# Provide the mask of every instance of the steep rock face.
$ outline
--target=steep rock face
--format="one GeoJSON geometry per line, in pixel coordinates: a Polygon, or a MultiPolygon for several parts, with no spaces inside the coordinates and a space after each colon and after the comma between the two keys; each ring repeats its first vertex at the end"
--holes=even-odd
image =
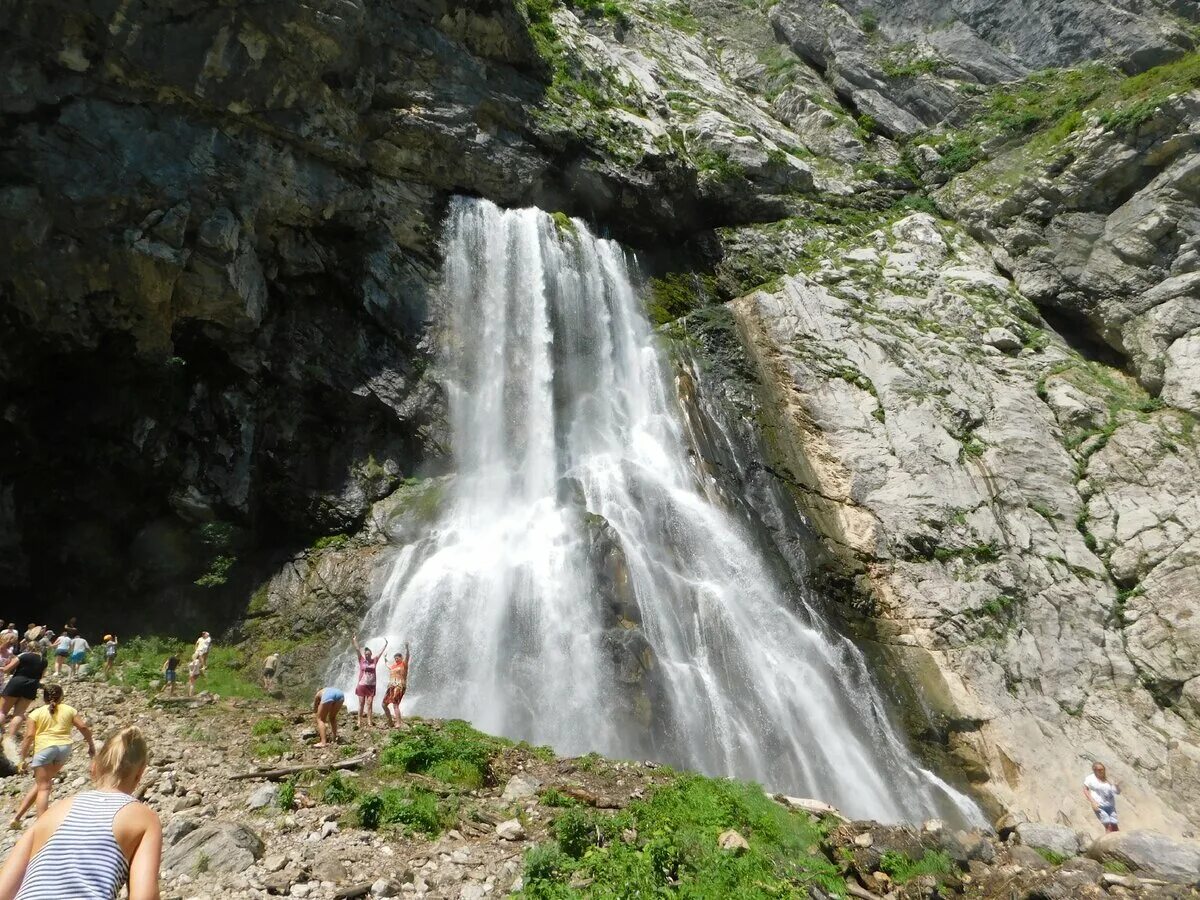
{"type": "Polygon", "coordinates": [[[1200,413],[1200,200],[1200,93],[1194,91],[1173,97],[1131,130],[1107,127],[1095,122],[1044,150],[1018,147],[956,179],[940,195],[947,208],[976,235],[999,248],[998,261],[1013,274],[1022,291],[1035,303],[1084,327],[1130,361],[1144,386],[1169,404],[1200,413]]]}
{"type": "Polygon", "coordinates": [[[871,116],[889,136],[909,135],[952,116],[964,100],[962,86],[1011,81],[1038,69],[1072,66],[1107,58],[1134,73],[1172,60],[1196,45],[1173,5],[1135,0],[1100,5],[1080,0],[1047,3],[1024,0],[1009,3],[902,0],[868,3],[852,0],[827,3],[811,0],[784,0],[772,8],[771,21],[780,35],[796,53],[820,71],[841,97],[860,113],[871,116]]]}
{"type": "Polygon", "coordinates": [[[979,246],[959,230],[918,213],[835,249],[810,270],[736,302],[733,308],[766,385],[768,443],[794,481],[794,493],[832,553],[842,559],[865,603],[865,630],[880,645],[882,656],[920,686],[931,736],[939,736],[984,797],[1036,819],[1088,826],[1091,811],[1077,799],[1079,775],[1093,758],[1105,759],[1126,785],[1130,820],[1172,829],[1187,828],[1196,810],[1172,798],[1200,784],[1200,747],[1189,724],[1197,710],[1186,703],[1160,706],[1144,685],[1161,679],[1178,691],[1194,677],[1194,632],[1186,616],[1166,622],[1171,605],[1150,613],[1170,584],[1187,584],[1191,526],[1177,523],[1160,494],[1194,504],[1195,481],[1186,477],[1200,457],[1187,413],[1151,410],[1133,382],[1082,359],[1037,325],[1037,315],[979,246]],[[1118,589],[1148,570],[1146,585],[1133,600],[1118,589]],[[1142,469],[1148,444],[1161,471],[1142,469]]]}

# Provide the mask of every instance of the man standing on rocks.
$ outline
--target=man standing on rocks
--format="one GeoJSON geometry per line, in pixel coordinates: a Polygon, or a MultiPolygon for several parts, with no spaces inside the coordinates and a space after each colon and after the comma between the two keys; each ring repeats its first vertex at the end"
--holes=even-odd
{"type": "Polygon", "coordinates": [[[264,659],[262,678],[263,688],[269,692],[274,689],[275,683],[275,678],[280,656],[277,652],[273,652],[264,659]]]}
{"type": "Polygon", "coordinates": [[[1094,762],[1092,769],[1092,773],[1084,779],[1084,794],[1097,817],[1107,832],[1118,832],[1118,819],[1115,807],[1115,796],[1121,793],[1119,785],[1108,782],[1104,763],[1094,762]]]}

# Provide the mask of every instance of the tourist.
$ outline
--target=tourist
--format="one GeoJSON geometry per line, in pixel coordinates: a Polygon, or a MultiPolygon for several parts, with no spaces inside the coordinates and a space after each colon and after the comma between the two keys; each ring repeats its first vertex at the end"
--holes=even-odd
{"type": "Polygon", "coordinates": [[[314,698],[314,711],[319,740],[316,747],[324,747],[337,743],[338,738],[337,729],[337,716],[344,704],[345,696],[340,689],[333,687],[325,687],[317,692],[314,698]]]}
{"type": "Polygon", "coordinates": [[[46,626],[39,626],[39,628],[37,632],[38,636],[35,641],[35,649],[44,657],[49,660],[55,641],[55,637],[53,631],[46,626]]]}
{"type": "Polygon", "coordinates": [[[384,656],[387,646],[386,638],[378,658],[374,657],[369,647],[360,648],[357,636],[353,636],[353,643],[358,659],[358,679],[355,693],[359,700],[356,723],[361,729],[365,713],[368,727],[374,727],[373,711],[377,682],[377,668],[379,659],[384,656]]]}
{"type": "Polygon", "coordinates": [[[104,673],[106,677],[111,675],[113,666],[116,658],[118,645],[118,638],[114,635],[104,635],[104,673]]]}
{"type": "Polygon", "coordinates": [[[93,789],[57,801],[19,840],[0,871],[0,898],[18,900],[56,900],[60,898],[115,898],[123,885],[128,882],[128,900],[159,900],[159,872],[163,833],[156,813],[132,796],[145,770],[149,751],[140,730],[130,726],[107,740],[92,763],[93,789]]]}
{"type": "Polygon", "coordinates": [[[200,655],[193,655],[188,665],[188,697],[194,696],[196,681],[202,670],[202,665],[200,655]]]}
{"type": "Polygon", "coordinates": [[[177,679],[177,669],[180,661],[178,656],[172,652],[165,661],[161,670],[164,680],[166,693],[170,696],[174,695],[176,681],[177,679]]]}
{"type": "Polygon", "coordinates": [[[279,653],[273,652],[266,657],[263,665],[262,682],[264,689],[270,691],[274,689],[275,685],[275,679],[280,657],[279,653]]]}
{"type": "Polygon", "coordinates": [[[9,641],[14,648],[19,645],[20,635],[15,622],[9,622],[6,626],[0,633],[0,642],[9,641]]]}
{"type": "MultiPolygon", "coordinates": [[[[27,641],[26,649],[5,666],[4,673],[9,676],[0,699],[0,727],[8,720],[6,737],[10,739],[16,734],[24,721],[24,713],[35,698],[47,666],[46,658],[35,649],[36,645],[27,641]]],[[[4,749],[7,756],[15,761],[16,755],[15,748],[6,741],[4,749]]]]}
{"type": "Polygon", "coordinates": [[[15,639],[12,635],[16,632],[5,631],[0,633],[0,692],[2,692],[3,687],[6,677],[3,673],[5,668],[8,664],[16,655],[16,649],[15,639]]]}
{"type": "Polygon", "coordinates": [[[29,715],[20,755],[22,765],[33,755],[29,766],[34,772],[35,782],[18,806],[9,827],[15,829],[20,827],[20,821],[36,801],[36,815],[40,818],[47,810],[53,780],[69,759],[72,748],[72,728],[78,729],[87,742],[89,756],[96,755],[91,729],[73,706],[63,703],[63,688],[55,683],[43,687],[43,698],[46,705],[35,710],[29,715]]]}
{"type": "Polygon", "coordinates": [[[1106,832],[1118,832],[1118,819],[1115,804],[1115,796],[1121,793],[1119,785],[1107,781],[1106,767],[1103,763],[1095,762],[1092,767],[1092,773],[1084,779],[1084,794],[1097,818],[1104,827],[1106,832]]]}
{"type": "Polygon", "coordinates": [[[70,651],[69,662],[72,678],[78,675],[79,666],[86,661],[88,651],[92,648],[86,639],[80,635],[77,635],[70,640],[70,651]]]}
{"type": "Polygon", "coordinates": [[[383,712],[392,728],[400,728],[402,723],[400,707],[406,688],[411,652],[406,642],[404,654],[397,652],[394,656],[393,662],[389,666],[389,679],[388,686],[383,699],[383,712]],[[394,718],[391,711],[394,707],[394,718]]]}
{"type": "Polygon", "coordinates": [[[202,672],[207,673],[207,662],[212,643],[212,639],[207,631],[203,631],[196,642],[195,649],[195,655],[200,659],[202,672]]]}
{"type": "Polygon", "coordinates": [[[67,621],[62,630],[62,633],[66,634],[72,639],[78,635],[77,622],[77,617],[72,617],[67,621]]]}
{"type": "Polygon", "coordinates": [[[72,640],[70,636],[64,633],[53,640],[54,667],[54,677],[61,677],[63,668],[69,658],[72,640]]]}

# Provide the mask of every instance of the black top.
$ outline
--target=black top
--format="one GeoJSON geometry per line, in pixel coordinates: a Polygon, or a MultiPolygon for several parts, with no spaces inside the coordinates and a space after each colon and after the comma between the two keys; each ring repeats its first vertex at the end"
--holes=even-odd
{"type": "Polygon", "coordinates": [[[23,652],[18,657],[18,663],[12,674],[13,677],[23,677],[35,682],[40,681],[48,663],[41,654],[34,652],[23,652]]]}
{"type": "Polygon", "coordinates": [[[167,661],[167,670],[172,671],[176,670],[179,663],[178,657],[174,656],[170,656],[167,661]]]}

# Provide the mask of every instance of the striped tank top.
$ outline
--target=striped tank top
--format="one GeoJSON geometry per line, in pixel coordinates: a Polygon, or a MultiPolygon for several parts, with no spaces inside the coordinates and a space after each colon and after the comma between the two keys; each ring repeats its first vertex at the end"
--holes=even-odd
{"type": "Polygon", "coordinates": [[[76,796],[66,817],[29,863],[15,900],[113,900],[128,877],[129,865],[113,833],[113,821],[117,813],[135,798],[123,793],[93,790],[80,793],[76,796]]]}

